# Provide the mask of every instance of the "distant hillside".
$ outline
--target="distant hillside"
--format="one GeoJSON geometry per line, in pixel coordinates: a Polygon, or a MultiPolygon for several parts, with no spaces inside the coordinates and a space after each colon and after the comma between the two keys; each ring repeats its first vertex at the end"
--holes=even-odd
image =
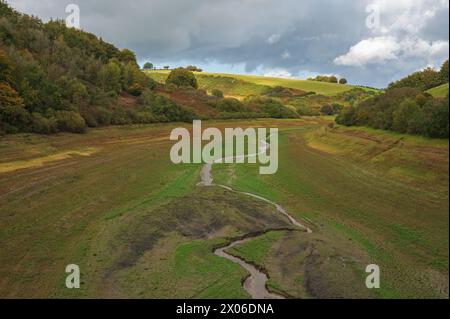
{"type": "Polygon", "coordinates": [[[449,92],[449,83],[445,83],[445,84],[439,86],[428,90],[429,91],[425,91],[435,97],[442,98],[448,96],[449,92]]]}
{"type": "MultiPolygon", "coordinates": [[[[226,95],[233,96],[240,96],[257,95],[262,94],[271,87],[280,86],[306,92],[313,92],[317,94],[328,96],[332,96],[360,87],[349,85],[303,80],[269,77],[249,75],[232,74],[222,73],[196,73],[199,83],[200,88],[208,90],[215,86],[221,86],[219,87],[226,95]]],[[[159,82],[163,83],[167,77],[170,71],[162,70],[156,70],[152,71],[147,71],[150,77],[159,82]]],[[[362,88],[365,90],[376,91],[376,90],[362,88]]]]}
{"type": "MultiPolygon", "coordinates": [[[[350,106],[363,100],[374,96],[382,92],[378,90],[363,88],[355,86],[321,82],[296,80],[279,78],[272,78],[257,76],[211,73],[195,73],[200,89],[210,93],[219,90],[228,98],[235,98],[245,103],[246,100],[258,97],[270,98],[301,115],[307,116],[332,115],[339,113],[342,108],[346,106],[350,106]]],[[[156,81],[161,84],[165,83],[170,71],[164,70],[154,70],[150,71],[146,71],[149,76],[156,81]]],[[[173,94],[171,96],[182,103],[179,98],[179,94],[173,94]]],[[[196,107],[196,109],[201,109],[200,114],[204,114],[204,107],[196,107]]],[[[198,106],[202,104],[202,101],[197,101],[198,106]]],[[[190,103],[194,108],[196,103],[190,103]]]]}
{"type": "Polygon", "coordinates": [[[414,88],[418,89],[423,92],[428,90],[439,86],[449,82],[449,62],[447,59],[442,65],[439,71],[429,67],[417,72],[412,73],[404,78],[390,84],[388,89],[395,89],[408,87],[409,88],[414,88]]]}

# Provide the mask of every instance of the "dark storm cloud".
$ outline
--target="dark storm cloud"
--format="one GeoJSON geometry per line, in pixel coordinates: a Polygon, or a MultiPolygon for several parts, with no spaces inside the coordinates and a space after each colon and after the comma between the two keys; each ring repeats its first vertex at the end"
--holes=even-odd
{"type": "Polygon", "coordinates": [[[183,62],[195,63],[207,68],[211,65],[243,65],[247,72],[293,75],[316,73],[336,74],[346,76],[351,82],[377,86],[383,86],[392,80],[428,65],[439,65],[448,55],[448,0],[399,0],[395,1],[375,0],[277,0],[164,0],[96,1],[80,0],[76,1],[44,0],[9,0],[11,4],[19,10],[36,15],[46,20],[51,17],[64,19],[66,4],[75,3],[80,6],[82,28],[98,35],[120,47],[127,47],[134,50],[141,61],[148,60],[158,64],[168,63],[172,65],[183,62]],[[379,9],[381,26],[374,30],[366,27],[367,4],[376,4],[379,9]]]}

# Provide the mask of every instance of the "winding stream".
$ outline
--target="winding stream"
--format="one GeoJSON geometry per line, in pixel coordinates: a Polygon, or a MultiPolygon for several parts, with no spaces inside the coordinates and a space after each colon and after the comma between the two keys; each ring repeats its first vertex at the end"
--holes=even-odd
{"type": "MultiPolygon", "coordinates": [[[[227,253],[226,250],[240,245],[260,236],[255,236],[231,242],[228,246],[216,249],[213,254],[238,264],[248,271],[249,275],[243,284],[243,288],[248,292],[253,299],[284,299],[285,297],[268,291],[267,286],[268,276],[253,265],[240,258],[227,253]]],[[[293,217],[280,205],[268,199],[258,195],[246,192],[237,191],[225,185],[214,184],[214,180],[212,174],[212,168],[213,164],[209,163],[210,164],[205,164],[200,174],[201,182],[197,185],[204,187],[218,186],[232,192],[246,195],[260,200],[275,206],[278,212],[285,216],[289,220],[291,224],[309,233],[313,231],[299,222],[293,217]]],[[[236,156],[235,159],[240,158],[255,157],[267,151],[270,146],[265,140],[260,140],[259,153],[253,154],[236,156]]],[[[226,159],[221,159],[214,161],[214,164],[224,162],[226,159]]]]}

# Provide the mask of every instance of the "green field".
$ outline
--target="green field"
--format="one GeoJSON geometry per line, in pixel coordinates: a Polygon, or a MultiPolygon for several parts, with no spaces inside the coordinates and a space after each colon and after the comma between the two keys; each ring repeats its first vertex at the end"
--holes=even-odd
{"type": "MultiPolygon", "coordinates": [[[[307,92],[314,92],[321,95],[330,96],[345,92],[357,87],[357,86],[303,80],[247,75],[220,73],[208,73],[195,73],[199,83],[200,88],[210,90],[214,88],[222,90],[226,95],[235,97],[253,95],[259,95],[263,93],[270,87],[281,86],[307,92]]],[[[156,70],[154,71],[147,71],[147,74],[158,82],[164,82],[170,71],[162,70],[156,70]]]]}
{"type": "Polygon", "coordinates": [[[431,89],[427,91],[427,92],[435,97],[444,97],[448,96],[449,92],[449,83],[447,83],[442,85],[431,89]]]}
{"type": "MultiPolygon", "coordinates": [[[[200,165],[173,165],[169,158],[170,142],[168,138],[170,130],[180,124],[114,127],[90,130],[86,135],[59,134],[51,136],[24,134],[0,137],[0,253],[0,297],[108,298],[249,298],[241,283],[247,273],[237,265],[213,254],[214,248],[249,233],[290,226],[288,222],[269,204],[215,187],[198,189],[200,165]],[[79,264],[82,274],[82,290],[67,290],[64,285],[66,264],[79,264]]],[[[269,288],[289,296],[303,298],[448,297],[448,140],[433,140],[359,128],[329,128],[327,118],[307,118],[300,120],[259,120],[243,122],[220,121],[204,124],[221,128],[241,126],[280,127],[280,169],[276,175],[262,176],[255,165],[219,165],[213,169],[216,180],[239,189],[263,195],[282,204],[290,213],[313,229],[313,234],[289,231],[269,233],[234,249],[234,253],[263,267],[270,275],[269,288]],[[365,266],[371,262],[381,266],[383,288],[376,292],[365,289],[365,266]]]]}

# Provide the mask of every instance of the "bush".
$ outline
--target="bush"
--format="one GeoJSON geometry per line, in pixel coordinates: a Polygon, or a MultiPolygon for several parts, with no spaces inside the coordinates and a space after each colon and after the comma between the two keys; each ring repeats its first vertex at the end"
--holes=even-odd
{"type": "Polygon", "coordinates": [[[336,124],[337,123],[341,125],[350,126],[355,125],[356,119],[356,109],[353,107],[349,107],[345,109],[337,116],[336,120],[336,124]]]}
{"type": "Polygon", "coordinates": [[[224,98],[224,95],[222,91],[218,89],[213,89],[212,91],[212,95],[218,98],[224,98]]]}
{"type": "Polygon", "coordinates": [[[129,115],[125,109],[123,107],[117,106],[114,110],[112,114],[111,120],[111,124],[116,125],[121,125],[132,124],[132,120],[130,119],[129,115]]]}
{"type": "Polygon", "coordinates": [[[406,98],[393,113],[393,119],[392,130],[402,133],[407,133],[409,125],[411,120],[417,116],[415,115],[420,113],[420,108],[414,100],[406,98]]]}
{"type": "Polygon", "coordinates": [[[226,98],[219,101],[213,102],[209,105],[223,112],[243,112],[247,111],[245,105],[238,100],[233,98],[226,98]]]}
{"type": "Polygon", "coordinates": [[[166,85],[172,84],[178,87],[191,87],[197,90],[198,86],[197,80],[193,72],[187,70],[183,68],[177,68],[170,72],[170,73],[166,81],[166,85]]]}
{"type": "Polygon", "coordinates": [[[263,98],[260,97],[256,98],[250,98],[245,101],[249,109],[265,113],[268,117],[273,118],[296,118],[299,116],[294,112],[287,108],[279,102],[271,98],[263,98]]]}
{"type": "Polygon", "coordinates": [[[334,109],[332,105],[327,104],[323,106],[322,105],[321,112],[324,115],[333,115],[335,114],[334,109]]]}
{"type": "Polygon", "coordinates": [[[444,83],[448,83],[449,81],[449,60],[446,60],[443,64],[439,73],[440,73],[440,77],[442,82],[444,83]]]}
{"type": "Polygon", "coordinates": [[[146,91],[138,98],[139,112],[147,112],[153,115],[158,122],[166,122],[170,121],[175,122],[192,122],[196,118],[196,114],[193,112],[185,109],[174,102],[168,98],[164,96],[158,95],[150,91],[146,91]]]}
{"type": "Polygon", "coordinates": [[[136,83],[132,85],[128,88],[128,93],[134,96],[140,96],[142,93],[144,89],[142,85],[136,83]]]}
{"type": "Polygon", "coordinates": [[[52,117],[50,118],[46,118],[39,113],[33,113],[31,116],[31,124],[32,130],[34,133],[43,134],[50,134],[58,132],[58,124],[56,118],[52,117]]]}
{"type": "Polygon", "coordinates": [[[112,113],[108,110],[104,108],[100,107],[101,108],[97,108],[95,114],[98,125],[107,126],[111,124],[112,117],[112,113]]]}
{"type": "Polygon", "coordinates": [[[81,115],[75,112],[71,111],[57,111],[55,113],[58,129],[62,131],[74,133],[84,133],[86,130],[86,125],[85,121],[81,116],[81,115]]]}
{"type": "Polygon", "coordinates": [[[348,83],[348,82],[345,78],[341,78],[339,81],[339,85],[340,84],[344,85],[348,83]]]}

